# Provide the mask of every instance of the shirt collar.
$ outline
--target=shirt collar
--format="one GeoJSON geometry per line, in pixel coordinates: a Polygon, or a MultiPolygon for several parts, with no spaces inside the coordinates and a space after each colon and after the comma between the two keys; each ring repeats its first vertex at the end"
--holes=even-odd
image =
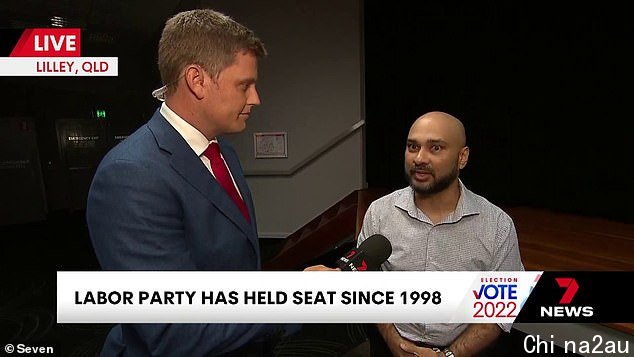
{"type": "Polygon", "coordinates": [[[481,208],[476,198],[476,195],[465,187],[465,186],[460,179],[459,181],[461,189],[461,193],[460,198],[455,211],[454,212],[454,217],[458,220],[463,217],[471,215],[480,214],[481,208]]]}
{"type": "Polygon", "coordinates": [[[196,154],[197,156],[201,156],[211,142],[203,134],[168,107],[166,103],[163,102],[160,109],[160,113],[174,128],[183,138],[196,154]]]}
{"type": "MultiPolygon", "coordinates": [[[[480,213],[480,209],[474,193],[467,189],[460,179],[459,181],[461,193],[455,211],[446,218],[443,222],[454,222],[458,221],[463,217],[480,213]]],[[[423,220],[425,216],[417,207],[414,200],[414,192],[413,188],[409,187],[405,191],[404,189],[402,194],[397,197],[395,201],[395,206],[408,212],[411,217],[423,220]]]]}

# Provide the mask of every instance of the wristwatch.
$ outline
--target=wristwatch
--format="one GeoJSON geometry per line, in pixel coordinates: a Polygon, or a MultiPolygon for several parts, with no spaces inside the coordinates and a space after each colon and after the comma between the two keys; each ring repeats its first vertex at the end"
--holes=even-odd
{"type": "Polygon", "coordinates": [[[454,353],[448,348],[443,349],[445,350],[441,350],[438,348],[433,348],[431,349],[435,352],[441,352],[446,357],[455,357],[454,353]]]}

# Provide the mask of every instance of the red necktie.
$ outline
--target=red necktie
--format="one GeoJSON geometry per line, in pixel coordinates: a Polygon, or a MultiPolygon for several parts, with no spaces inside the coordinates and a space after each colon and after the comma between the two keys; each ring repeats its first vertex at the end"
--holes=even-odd
{"type": "Polygon", "coordinates": [[[210,160],[213,173],[218,183],[223,187],[225,191],[234,202],[249,223],[250,219],[246,205],[244,201],[240,196],[232,180],[231,176],[225,163],[220,154],[220,149],[217,142],[212,142],[204,152],[203,154],[210,160]]]}

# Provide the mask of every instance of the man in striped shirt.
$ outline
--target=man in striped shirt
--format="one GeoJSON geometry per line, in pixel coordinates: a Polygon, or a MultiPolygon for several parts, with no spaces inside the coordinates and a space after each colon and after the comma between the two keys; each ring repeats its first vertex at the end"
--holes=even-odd
{"type": "MultiPolygon", "coordinates": [[[[358,244],[373,234],[380,234],[388,238],[392,246],[392,254],[382,266],[382,270],[435,271],[510,271],[523,270],[515,228],[512,219],[502,210],[484,198],[468,190],[459,179],[459,171],[466,166],[469,154],[464,127],[458,119],[446,113],[432,112],[422,116],[415,121],[408,134],[405,153],[405,173],[410,185],[381,198],[371,204],[365,216],[362,230],[358,238],[358,244]]],[[[377,329],[391,352],[394,356],[469,356],[480,352],[496,340],[502,331],[510,332],[511,324],[452,324],[399,323],[395,324],[378,324],[377,329]]]]}

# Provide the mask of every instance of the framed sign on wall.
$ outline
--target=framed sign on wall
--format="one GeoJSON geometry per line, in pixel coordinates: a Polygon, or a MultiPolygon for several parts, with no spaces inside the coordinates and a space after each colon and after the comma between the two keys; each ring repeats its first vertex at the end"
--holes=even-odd
{"type": "Polygon", "coordinates": [[[287,149],[287,132],[260,132],[258,133],[254,133],[254,144],[255,158],[288,158],[287,149]]]}

